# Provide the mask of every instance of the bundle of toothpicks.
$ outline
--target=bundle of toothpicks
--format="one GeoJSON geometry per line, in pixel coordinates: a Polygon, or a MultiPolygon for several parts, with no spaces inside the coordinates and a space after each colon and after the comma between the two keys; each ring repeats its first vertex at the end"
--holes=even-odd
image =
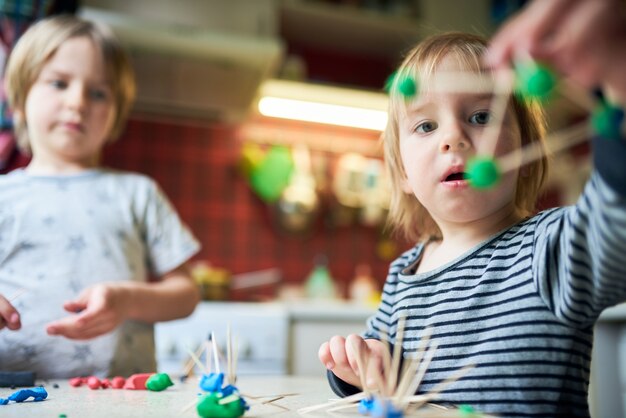
{"type": "Polygon", "coordinates": [[[275,394],[263,396],[255,396],[241,393],[236,386],[237,378],[236,370],[237,368],[238,348],[237,338],[233,339],[231,335],[230,323],[227,329],[226,359],[227,369],[226,375],[221,372],[220,359],[224,359],[217,345],[215,334],[211,333],[210,339],[201,344],[195,352],[188,350],[190,358],[183,370],[183,376],[190,377],[193,373],[194,364],[200,370],[199,387],[205,393],[182,409],[181,414],[195,406],[198,413],[201,417],[207,417],[218,416],[235,418],[243,415],[253,405],[269,405],[289,412],[289,409],[281,405],[274,403],[287,397],[298,395],[297,393],[275,394]],[[244,398],[253,399],[253,402],[247,402],[244,398]],[[204,354],[205,364],[200,360],[204,354]]]}
{"type": "MultiPolygon", "coordinates": [[[[404,417],[427,418],[447,418],[463,416],[469,418],[489,418],[490,416],[479,413],[468,406],[461,406],[457,408],[449,408],[431,403],[447,386],[461,378],[475,366],[469,365],[461,368],[426,394],[415,395],[437,349],[437,341],[431,341],[432,327],[426,330],[414,355],[404,359],[402,371],[400,371],[401,355],[405,322],[405,318],[401,318],[398,323],[397,338],[391,354],[390,350],[384,351],[381,374],[376,373],[372,376],[376,384],[374,389],[368,388],[367,381],[368,362],[356,345],[352,346],[357,362],[358,374],[363,391],[344,398],[299,409],[299,414],[306,414],[316,411],[324,411],[328,413],[334,413],[357,409],[360,414],[367,415],[377,418],[397,418],[404,417]]],[[[382,340],[388,340],[384,334],[382,340]]]]}

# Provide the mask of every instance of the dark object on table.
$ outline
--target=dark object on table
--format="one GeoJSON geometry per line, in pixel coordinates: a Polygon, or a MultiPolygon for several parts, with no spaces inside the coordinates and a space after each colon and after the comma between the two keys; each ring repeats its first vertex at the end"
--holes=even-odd
{"type": "Polygon", "coordinates": [[[0,387],[9,387],[13,388],[18,387],[29,387],[34,386],[35,382],[35,373],[30,371],[11,372],[7,371],[0,371],[0,387]]]}

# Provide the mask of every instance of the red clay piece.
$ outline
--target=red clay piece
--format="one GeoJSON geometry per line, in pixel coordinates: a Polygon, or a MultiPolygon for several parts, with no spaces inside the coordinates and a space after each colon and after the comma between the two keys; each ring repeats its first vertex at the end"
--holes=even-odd
{"type": "Polygon", "coordinates": [[[111,386],[115,389],[121,389],[123,388],[125,384],[125,380],[123,377],[117,376],[111,380],[111,386]]]}
{"type": "Polygon", "coordinates": [[[78,387],[82,386],[83,382],[83,378],[81,377],[73,377],[75,378],[71,378],[69,381],[70,386],[74,387],[78,387]]]}
{"type": "Polygon", "coordinates": [[[101,388],[101,382],[97,377],[93,376],[92,376],[88,378],[87,383],[87,384],[91,389],[96,390],[100,388],[101,388]]]}
{"type": "Polygon", "coordinates": [[[110,388],[111,387],[111,383],[109,379],[105,378],[101,381],[101,387],[104,389],[110,388]]]}
{"type": "Polygon", "coordinates": [[[134,374],[129,377],[126,381],[123,387],[124,389],[137,390],[146,390],[146,382],[150,376],[155,373],[141,373],[139,374],[134,374]]]}

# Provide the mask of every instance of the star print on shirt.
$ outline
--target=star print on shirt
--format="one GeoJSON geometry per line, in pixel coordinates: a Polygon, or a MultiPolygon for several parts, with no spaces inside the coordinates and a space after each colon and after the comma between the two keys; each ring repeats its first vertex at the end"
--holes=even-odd
{"type": "Polygon", "coordinates": [[[31,361],[32,363],[32,359],[37,355],[37,350],[36,346],[26,345],[21,345],[17,347],[16,351],[18,351],[21,355],[23,359],[23,361],[31,361]]]}
{"type": "Polygon", "coordinates": [[[79,278],[71,278],[68,282],[68,287],[73,293],[77,294],[82,290],[83,286],[79,278]]]}
{"type": "Polygon", "coordinates": [[[46,226],[50,227],[50,226],[54,225],[55,221],[54,217],[50,216],[46,216],[46,217],[42,219],[42,223],[46,226]]]}
{"type": "Polygon", "coordinates": [[[21,251],[28,251],[36,247],[34,243],[26,241],[24,241],[18,244],[18,249],[21,251]]]}
{"type": "Polygon", "coordinates": [[[92,356],[91,347],[87,345],[77,345],[74,347],[75,351],[72,357],[73,359],[79,361],[84,362],[88,359],[87,358],[92,356]]]}
{"type": "Polygon", "coordinates": [[[68,242],[67,249],[71,251],[74,251],[79,252],[85,249],[86,248],[86,244],[84,238],[81,236],[72,236],[74,237],[70,237],[68,242]]]}

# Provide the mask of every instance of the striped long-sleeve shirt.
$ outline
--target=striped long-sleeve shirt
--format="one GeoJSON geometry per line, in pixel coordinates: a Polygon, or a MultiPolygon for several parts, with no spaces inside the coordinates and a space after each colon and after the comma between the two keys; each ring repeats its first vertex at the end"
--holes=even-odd
{"type": "MultiPolygon", "coordinates": [[[[481,411],[504,417],[588,417],[587,391],[588,387],[594,324],[603,309],[626,299],[626,142],[596,141],[594,157],[596,168],[576,206],[547,210],[500,233],[449,263],[429,272],[414,274],[424,247],[421,243],[392,262],[383,291],[383,299],[376,315],[369,319],[365,337],[379,339],[384,332],[395,342],[399,317],[407,317],[402,347],[405,358],[415,352],[426,329],[431,326],[438,348],[417,393],[426,393],[464,365],[474,364],[475,368],[443,391],[436,402],[443,404],[468,404],[481,411]]],[[[357,390],[329,373],[331,386],[336,393],[344,396],[357,390]]]]}

